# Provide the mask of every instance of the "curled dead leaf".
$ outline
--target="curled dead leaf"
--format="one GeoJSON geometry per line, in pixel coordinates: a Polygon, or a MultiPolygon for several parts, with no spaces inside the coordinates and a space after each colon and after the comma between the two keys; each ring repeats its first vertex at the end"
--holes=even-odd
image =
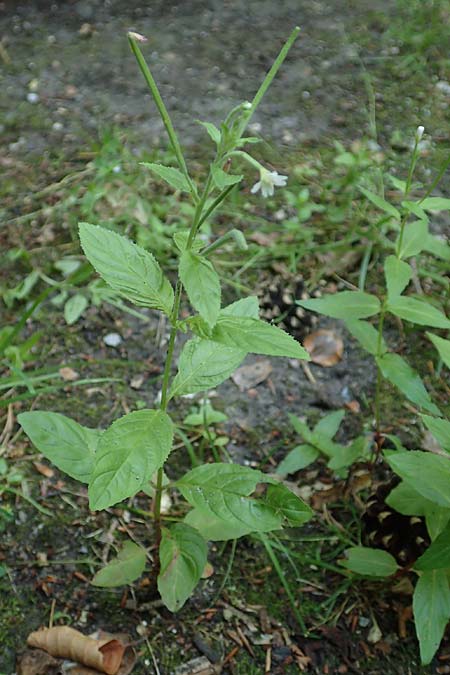
{"type": "Polygon", "coordinates": [[[120,640],[110,638],[98,640],[84,635],[78,631],[67,626],[58,626],[33,632],[27,637],[27,644],[48,652],[51,656],[70,659],[108,675],[117,675],[120,667],[125,650],[124,644],[120,640]]]}
{"type": "Polygon", "coordinates": [[[304,339],[303,344],[304,348],[309,352],[312,362],[325,367],[330,367],[337,364],[342,358],[344,345],[342,340],[335,332],[330,330],[321,329],[310,334],[304,339]]]}

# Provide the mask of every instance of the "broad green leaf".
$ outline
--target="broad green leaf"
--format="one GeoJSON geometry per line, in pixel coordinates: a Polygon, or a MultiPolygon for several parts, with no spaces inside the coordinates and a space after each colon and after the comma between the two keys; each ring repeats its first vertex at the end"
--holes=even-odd
{"type": "Polygon", "coordinates": [[[428,197],[420,202],[420,206],[425,210],[434,211],[441,211],[450,210],[450,198],[432,197],[428,197]]]}
{"type": "MultiPolygon", "coordinates": [[[[428,234],[428,224],[423,220],[419,220],[409,224],[407,224],[404,229],[401,246],[398,252],[400,258],[406,258],[418,255],[425,247],[428,234]]],[[[397,239],[397,247],[399,243],[399,236],[397,239]]]]}
{"type": "Polygon", "coordinates": [[[386,504],[403,515],[410,516],[425,516],[427,508],[432,503],[417,491],[412,484],[402,481],[400,484],[393,488],[385,500],[386,504]]]}
{"type": "Polygon", "coordinates": [[[200,579],[207,561],[207,545],[205,540],[196,529],[184,523],[177,523],[169,529],[162,528],[162,538],[159,551],[161,568],[158,577],[158,590],[165,605],[172,612],[178,611],[190,596],[200,579]]]}
{"type": "Polygon", "coordinates": [[[394,471],[406,482],[410,484],[420,494],[427,499],[437,504],[446,508],[450,508],[450,460],[445,457],[428,452],[416,451],[410,451],[406,452],[397,452],[386,456],[386,460],[394,471]]]}
{"type": "Polygon", "coordinates": [[[328,295],[322,298],[299,301],[295,301],[301,306],[307,309],[335,318],[348,320],[365,318],[377,314],[380,310],[380,303],[377,297],[360,291],[344,291],[332,295],[328,295]]]}
{"type": "Polygon", "coordinates": [[[219,167],[215,165],[212,165],[211,169],[214,182],[219,189],[222,190],[227,187],[239,183],[242,179],[244,175],[237,175],[229,174],[224,171],[219,167]]]}
{"type": "Polygon", "coordinates": [[[428,532],[431,539],[433,541],[437,538],[446,527],[450,520],[450,508],[446,508],[438,505],[430,501],[426,509],[425,515],[425,519],[428,532]]]}
{"type": "Polygon", "coordinates": [[[328,435],[319,433],[314,430],[311,435],[311,444],[318,449],[329,458],[333,458],[341,453],[341,451],[345,450],[345,446],[340,445],[331,439],[328,435]]]}
{"type": "Polygon", "coordinates": [[[221,309],[220,316],[232,316],[259,319],[259,305],[257,296],[249,296],[239,300],[221,309]]]}
{"type": "Polygon", "coordinates": [[[125,237],[104,228],[86,223],[79,223],[79,229],[81,245],[86,256],[95,269],[109,286],[137,305],[161,310],[169,316],[173,303],[173,290],[169,282],[163,275],[159,265],[151,254],[135,244],[125,237]]]}
{"type": "Polygon", "coordinates": [[[425,518],[428,532],[432,541],[437,537],[447,524],[450,518],[450,508],[446,508],[438,505],[423,496],[410,484],[403,481],[391,491],[386,499],[386,504],[400,513],[407,516],[424,516],[425,518]]]}
{"type": "Polygon", "coordinates": [[[429,233],[425,241],[424,250],[431,253],[435,256],[441,258],[445,260],[450,260],[450,245],[444,240],[437,236],[430,234],[429,233]]]}
{"type": "Polygon", "coordinates": [[[431,413],[439,415],[440,411],[432,401],[420,377],[417,372],[413,370],[405,360],[397,354],[391,353],[387,353],[380,357],[375,358],[383,376],[393,384],[411,401],[431,413]]]}
{"type": "Polygon", "coordinates": [[[424,301],[409,297],[400,297],[389,299],[387,305],[386,310],[403,319],[419,325],[424,325],[442,328],[450,328],[450,320],[441,312],[432,305],[424,301]]]}
{"type": "Polygon", "coordinates": [[[298,418],[291,414],[287,414],[291,423],[296,432],[300,434],[307,444],[312,446],[329,457],[332,457],[336,452],[339,446],[338,444],[334,442],[328,434],[321,431],[320,422],[312,432],[308,427],[307,424],[298,418]]]}
{"type": "Polygon", "coordinates": [[[196,121],[205,128],[208,134],[215,144],[217,145],[220,143],[221,139],[221,133],[219,129],[213,124],[208,122],[204,122],[199,120],[196,121]]]}
{"type": "Polygon", "coordinates": [[[309,428],[307,424],[299,418],[290,413],[288,413],[289,420],[293,427],[296,432],[308,443],[312,443],[312,432],[309,428]]]}
{"type": "Polygon", "coordinates": [[[226,520],[215,517],[210,512],[206,512],[194,507],[184,518],[185,523],[198,530],[204,539],[208,541],[227,541],[233,539],[237,539],[252,532],[252,528],[245,524],[234,520],[231,523],[226,520]]]}
{"type": "Polygon", "coordinates": [[[212,332],[212,340],[224,345],[235,348],[245,349],[247,352],[275,356],[282,356],[307,360],[311,360],[308,352],[290,335],[276,326],[259,319],[232,316],[221,314],[212,332]]]}
{"type": "Polygon", "coordinates": [[[169,398],[179,395],[194,393],[212,388],[226,380],[241,363],[248,353],[242,349],[229,347],[214,341],[198,338],[194,338],[185,344],[181,353],[178,364],[178,371],[172,383],[169,394],[169,398]]]}
{"type": "Polygon", "coordinates": [[[211,262],[198,254],[185,249],[180,256],[179,271],[181,281],[186,290],[187,294],[192,305],[200,314],[205,321],[211,326],[215,324],[219,313],[221,293],[220,282],[219,278],[211,262]]]}
{"type": "Polygon", "coordinates": [[[364,188],[360,187],[361,192],[376,206],[381,210],[387,213],[396,219],[400,221],[401,216],[400,212],[392,205],[385,200],[374,193],[364,188]]]}
{"type": "Polygon", "coordinates": [[[160,164],[145,162],[140,162],[141,165],[149,169],[154,173],[161,178],[175,189],[187,192],[191,191],[189,183],[183,173],[179,169],[172,167],[167,167],[160,164]]]}
{"type": "Polygon", "coordinates": [[[72,325],[77,322],[89,304],[87,298],[83,295],[77,293],[73,296],[65,303],[64,310],[64,316],[65,320],[68,325],[72,325]]]}
{"type": "Polygon", "coordinates": [[[195,468],[190,471],[177,482],[176,486],[188,502],[196,508],[215,517],[229,522],[231,526],[242,524],[248,527],[250,532],[265,532],[278,529],[282,527],[282,518],[274,513],[273,509],[262,500],[250,497],[259,482],[268,482],[268,477],[258,471],[235,464],[216,463],[203,465],[195,468]]]}
{"type": "Polygon", "coordinates": [[[395,574],[398,568],[396,561],[392,555],[385,551],[379,549],[375,549],[359,546],[361,547],[353,547],[345,551],[347,559],[339,562],[342,566],[352,571],[365,576],[378,577],[387,577],[395,574]]]}
{"type": "Polygon", "coordinates": [[[431,333],[427,332],[426,334],[428,338],[432,341],[439,353],[440,357],[446,366],[450,369],[450,339],[445,339],[431,333]]]}
{"type": "Polygon", "coordinates": [[[424,422],[427,427],[443,449],[450,453],[450,421],[440,418],[436,418],[426,415],[421,415],[424,422]]]}
{"type": "Polygon", "coordinates": [[[413,599],[413,611],[417,635],[419,640],[421,660],[424,665],[430,663],[440,643],[450,616],[450,595],[448,578],[445,570],[431,570],[421,574],[416,584],[413,599]]]}
{"type": "MultiPolygon", "coordinates": [[[[359,342],[363,349],[374,356],[378,356],[378,344],[379,334],[375,327],[370,323],[356,319],[351,320],[346,320],[345,325],[354,338],[359,342]]],[[[380,349],[382,354],[387,351],[387,347],[383,337],[381,337],[380,349]]]]}
{"type": "Polygon", "coordinates": [[[308,466],[320,456],[320,451],[308,444],[303,444],[295,447],[289,452],[276,469],[276,473],[282,476],[285,476],[289,474],[295,473],[308,466]]]}
{"type": "Polygon", "coordinates": [[[96,452],[94,468],[89,487],[90,510],[102,510],[134,495],[146,485],[156,471],[162,467],[172,448],[173,432],[173,424],[169,416],[161,410],[142,410],[132,412],[115,421],[102,435],[96,452]]]}
{"type": "Polygon", "coordinates": [[[388,301],[395,301],[400,294],[404,291],[412,277],[412,271],[410,265],[407,263],[402,261],[395,256],[392,255],[387,257],[384,264],[384,270],[388,295],[388,301]]]}
{"type": "Polygon", "coordinates": [[[95,586],[110,588],[123,585],[130,584],[135,580],[143,573],[146,562],[146,552],[142,547],[130,541],[126,541],[123,546],[117,557],[96,573],[91,583],[95,586]]]}
{"type": "Polygon", "coordinates": [[[386,174],[386,177],[393,186],[395,189],[404,194],[405,194],[406,190],[406,181],[402,180],[397,177],[390,174],[386,174]]]}
{"type": "MultiPolygon", "coordinates": [[[[189,230],[182,230],[173,234],[173,239],[176,246],[180,252],[183,252],[186,248],[189,237],[189,230]]],[[[194,253],[199,251],[206,244],[200,239],[194,239],[191,244],[190,248],[194,253]]]]}
{"type": "Polygon", "coordinates": [[[313,514],[312,510],[305,502],[292,492],[285,486],[285,485],[281,484],[269,485],[264,500],[270,507],[276,515],[285,519],[288,526],[296,527],[301,525],[310,520],[313,514]]]}
{"type": "Polygon", "coordinates": [[[73,420],[59,413],[40,411],[23,412],[18,415],[18,420],[27,435],[38,450],[57,467],[73,478],[87,484],[92,474],[94,463],[94,454],[102,432],[84,427],[73,420]]]}
{"type": "Polygon", "coordinates": [[[426,213],[422,207],[418,202],[414,202],[407,200],[401,202],[401,204],[408,212],[413,214],[417,216],[421,220],[428,222],[428,217],[426,213]]]}
{"type": "Polygon", "coordinates": [[[313,434],[317,434],[318,433],[331,438],[336,434],[338,430],[345,415],[345,410],[337,410],[328,414],[321,418],[314,428],[313,434]]]}
{"type": "Polygon", "coordinates": [[[433,542],[421,557],[420,556],[414,565],[414,570],[421,570],[446,569],[450,568],[450,525],[448,525],[433,542]]]}
{"type": "Polygon", "coordinates": [[[344,446],[340,444],[336,444],[333,454],[328,463],[328,467],[334,471],[338,471],[351,465],[358,459],[364,457],[367,453],[369,445],[369,440],[361,435],[353,441],[350,445],[344,446]]]}

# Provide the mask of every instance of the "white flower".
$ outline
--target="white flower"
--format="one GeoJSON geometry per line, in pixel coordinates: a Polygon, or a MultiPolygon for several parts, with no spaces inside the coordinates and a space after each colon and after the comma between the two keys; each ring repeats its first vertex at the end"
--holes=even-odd
{"type": "Polygon", "coordinates": [[[260,172],[260,180],[252,187],[251,192],[255,193],[261,190],[263,198],[274,195],[274,187],[284,187],[286,184],[288,176],[280,175],[275,171],[271,172],[261,167],[260,172]]]}
{"type": "Polygon", "coordinates": [[[418,126],[416,132],[416,142],[420,142],[424,133],[424,126],[418,126]]]}

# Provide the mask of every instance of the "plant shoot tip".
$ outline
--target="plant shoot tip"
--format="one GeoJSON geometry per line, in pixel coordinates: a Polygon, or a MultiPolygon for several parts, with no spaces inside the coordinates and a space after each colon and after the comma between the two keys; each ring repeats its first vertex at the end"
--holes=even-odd
{"type": "Polygon", "coordinates": [[[148,42],[148,39],[143,35],[139,33],[132,31],[128,31],[127,35],[130,39],[143,43],[148,42]]]}

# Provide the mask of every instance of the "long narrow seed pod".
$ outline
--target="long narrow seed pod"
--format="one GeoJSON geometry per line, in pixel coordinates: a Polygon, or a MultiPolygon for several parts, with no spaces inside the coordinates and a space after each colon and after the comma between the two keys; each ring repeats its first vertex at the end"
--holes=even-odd
{"type": "Polygon", "coordinates": [[[51,656],[70,659],[109,675],[115,675],[119,669],[125,649],[124,645],[116,639],[97,640],[86,636],[76,630],[66,626],[58,626],[52,628],[39,630],[30,634],[27,639],[28,645],[42,649],[48,652],[51,656]]]}

